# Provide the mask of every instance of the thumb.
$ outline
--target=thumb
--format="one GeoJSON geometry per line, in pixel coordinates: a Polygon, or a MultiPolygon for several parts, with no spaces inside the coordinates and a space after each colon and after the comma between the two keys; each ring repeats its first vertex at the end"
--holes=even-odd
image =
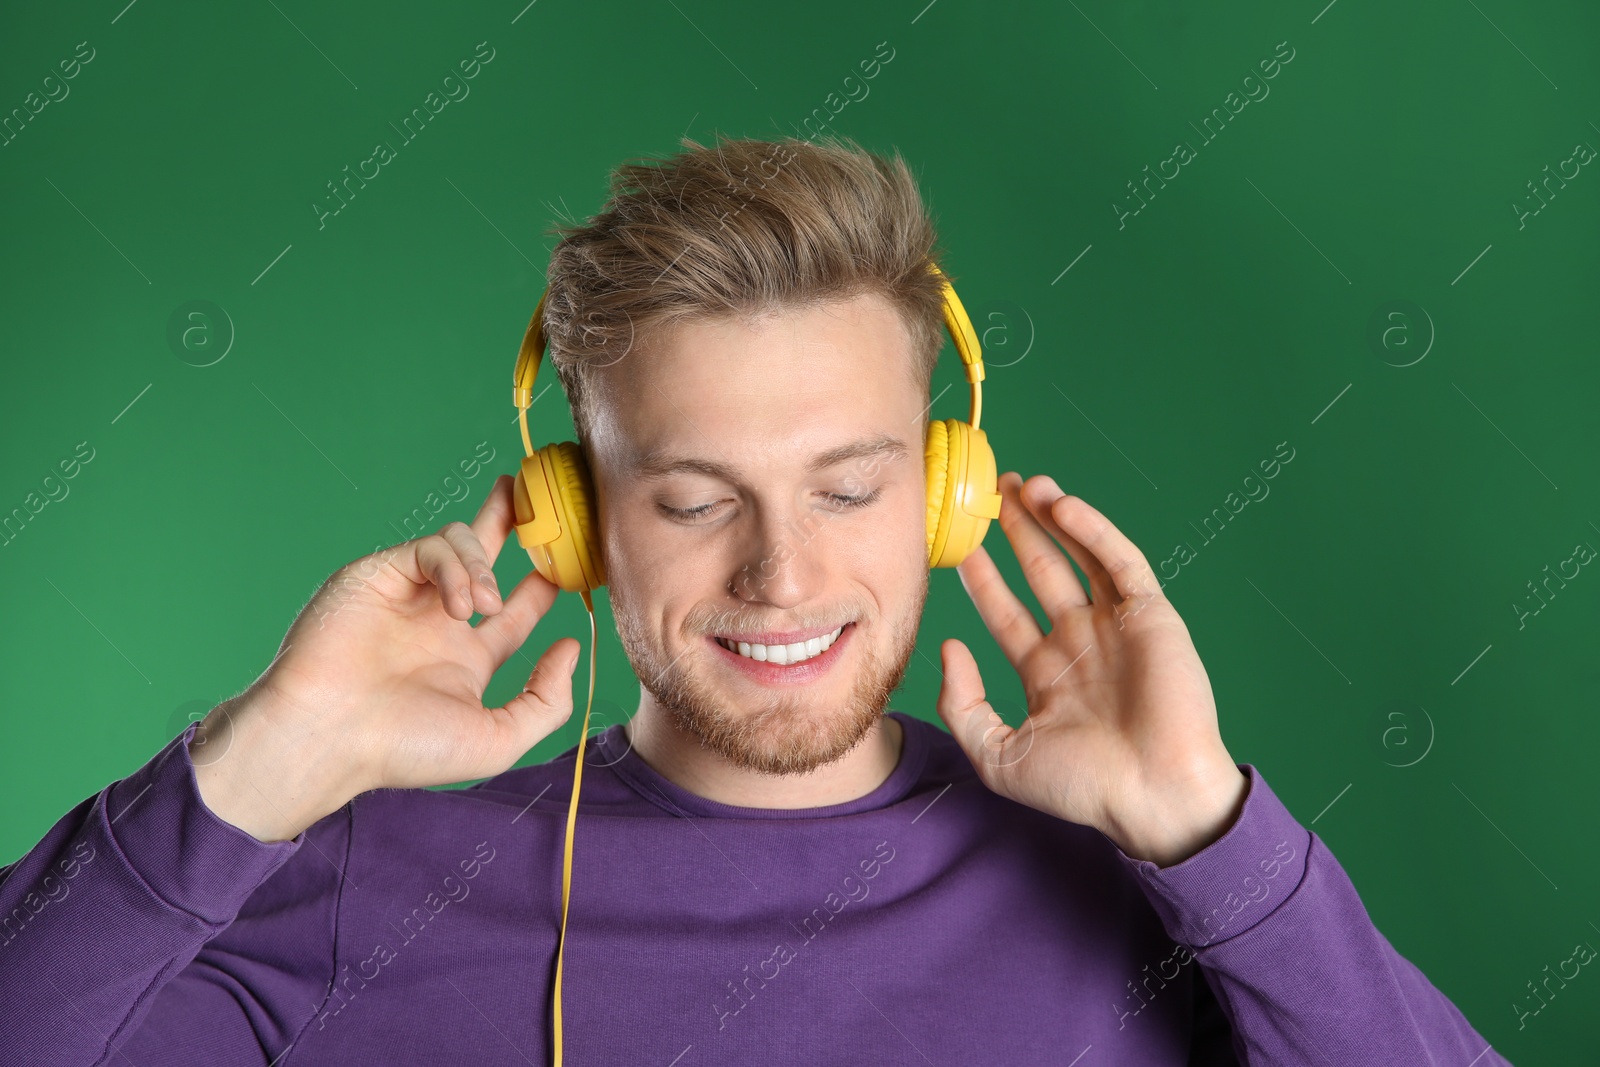
{"type": "Polygon", "coordinates": [[[936,707],[942,721],[982,777],[994,763],[994,753],[1011,731],[988,702],[978,664],[965,644],[958,639],[947,639],[940,645],[943,679],[936,707]]]}
{"type": "Polygon", "coordinates": [[[552,644],[536,663],[523,689],[499,709],[509,721],[509,747],[514,747],[519,755],[534,747],[567,721],[573,709],[572,679],[582,648],[575,638],[563,637],[552,644]]]}

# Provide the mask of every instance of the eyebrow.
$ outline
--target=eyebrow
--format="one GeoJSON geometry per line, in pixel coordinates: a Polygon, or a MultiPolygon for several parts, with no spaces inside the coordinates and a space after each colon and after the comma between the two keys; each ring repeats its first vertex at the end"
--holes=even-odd
{"type": "MultiPolygon", "coordinates": [[[[731,482],[739,481],[740,473],[736,468],[717,461],[696,457],[670,455],[659,448],[645,454],[634,467],[633,476],[641,480],[658,480],[685,473],[697,473],[731,482]]],[[[902,458],[909,454],[909,446],[904,440],[891,434],[883,433],[831,448],[814,455],[806,464],[807,473],[816,473],[851,460],[902,458]]]]}

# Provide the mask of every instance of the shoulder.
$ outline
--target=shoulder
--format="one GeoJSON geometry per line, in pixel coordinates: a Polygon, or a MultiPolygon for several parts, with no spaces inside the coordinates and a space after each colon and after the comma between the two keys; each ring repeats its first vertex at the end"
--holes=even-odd
{"type": "MultiPolygon", "coordinates": [[[[450,787],[378,789],[359,795],[348,805],[355,832],[364,836],[392,829],[410,836],[425,836],[436,831],[459,839],[458,831],[469,824],[501,825],[539,822],[533,815],[566,811],[573,789],[578,748],[574,745],[545,761],[512,768],[479,782],[450,787]]],[[[584,811],[629,803],[637,798],[609,769],[619,757],[615,742],[606,746],[614,730],[586,742],[580,793],[584,811]]]]}
{"type": "Polygon", "coordinates": [[[941,879],[954,879],[974,899],[1007,900],[1020,914],[1099,917],[1106,926],[1148,940],[1161,937],[1160,923],[1134,876],[1118,859],[1118,848],[1098,829],[1058,818],[995,793],[983,782],[969,758],[942,724],[900,714],[902,725],[918,734],[927,751],[923,772],[903,803],[909,807],[904,840],[933,857],[941,879]]]}
{"type": "Polygon", "coordinates": [[[976,772],[968,758],[942,724],[901,712],[890,712],[906,731],[906,744],[921,746],[926,752],[921,779],[930,782],[952,783],[958,781],[977,780],[976,772]]]}

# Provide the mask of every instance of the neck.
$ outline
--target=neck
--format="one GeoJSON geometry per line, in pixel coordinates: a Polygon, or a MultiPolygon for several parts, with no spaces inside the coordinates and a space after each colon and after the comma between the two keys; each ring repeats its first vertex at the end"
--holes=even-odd
{"type": "Polygon", "coordinates": [[[647,699],[623,730],[633,751],[650,767],[676,785],[703,798],[732,806],[779,809],[800,809],[844,803],[871,793],[887,779],[898,763],[904,740],[903,727],[886,713],[854,748],[837,760],[805,774],[771,776],[739,767],[702,745],[698,736],[679,729],[665,710],[647,699]]]}

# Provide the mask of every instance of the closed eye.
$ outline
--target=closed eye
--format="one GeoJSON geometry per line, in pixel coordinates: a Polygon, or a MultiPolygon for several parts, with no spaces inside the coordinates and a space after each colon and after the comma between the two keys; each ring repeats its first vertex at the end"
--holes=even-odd
{"type": "MultiPolygon", "coordinates": [[[[882,488],[863,494],[854,496],[832,493],[823,494],[831,503],[833,510],[840,512],[867,507],[881,498],[882,488]]],[[[720,502],[712,502],[692,508],[681,509],[662,504],[658,505],[662,511],[676,519],[692,521],[710,515],[720,502]]]]}

